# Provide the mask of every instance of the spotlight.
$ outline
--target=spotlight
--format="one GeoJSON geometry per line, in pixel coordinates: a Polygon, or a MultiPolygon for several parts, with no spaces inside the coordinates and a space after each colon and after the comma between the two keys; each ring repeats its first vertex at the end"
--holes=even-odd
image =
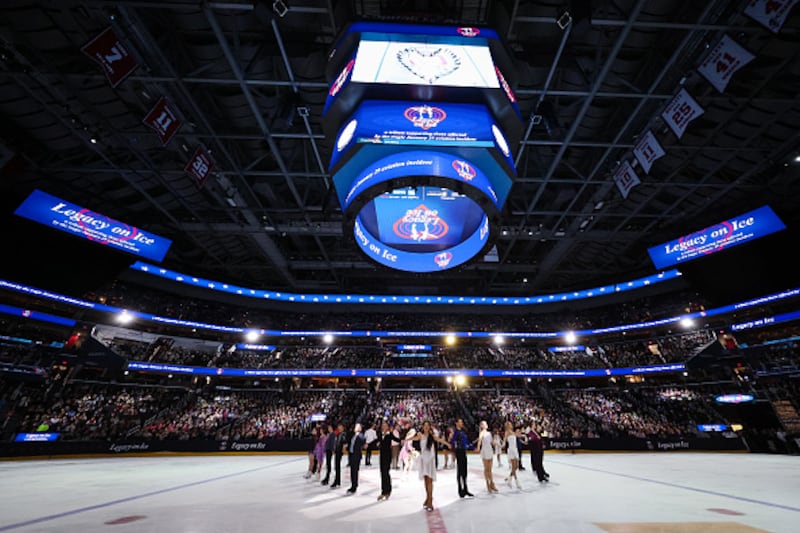
{"type": "Polygon", "coordinates": [[[453,377],[451,376],[446,376],[446,382],[449,384],[453,382],[453,377]]]}
{"type": "Polygon", "coordinates": [[[688,329],[694,326],[694,321],[690,318],[686,317],[686,318],[681,319],[680,323],[681,325],[684,329],[688,329]]]}
{"type": "Polygon", "coordinates": [[[329,333],[325,333],[327,334],[324,334],[322,339],[325,344],[332,344],[334,340],[334,336],[329,333]]]}
{"type": "Polygon", "coordinates": [[[461,386],[465,385],[466,381],[466,377],[463,375],[457,375],[454,380],[456,385],[461,386]]]}
{"type": "Polygon", "coordinates": [[[260,334],[258,331],[254,330],[250,330],[245,333],[245,338],[249,343],[255,342],[260,338],[260,334]]]}
{"type": "Polygon", "coordinates": [[[123,310],[117,317],[117,321],[122,324],[127,324],[131,323],[134,319],[134,316],[126,310],[123,310]]]}
{"type": "Polygon", "coordinates": [[[452,346],[456,344],[456,339],[455,335],[451,334],[449,334],[445,337],[445,341],[448,346],[452,346]]]}
{"type": "Polygon", "coordinates": [[[570,331],[565,334],[565,340],[568,345],[574,345],[576,341],[576,336],[574,332],[570,331]]]}
{"type": "Polygon", "coordinates": [[[503,344],[505,340],[503,336],[498,334],[493,337],[494,344],[498,345],[502,345],[503,344]]]}

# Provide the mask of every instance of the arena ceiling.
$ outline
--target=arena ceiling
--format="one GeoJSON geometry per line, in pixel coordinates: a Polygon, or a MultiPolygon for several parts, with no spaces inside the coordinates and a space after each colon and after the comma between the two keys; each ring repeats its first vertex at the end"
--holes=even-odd
{"type": "Polygon", "coordinates": [[[780,32],[774,33],[742,13],[747,1],[638,0],[600,1],[443,1],[232,0],[227,2],[150,0],[58,0],[31,2],[5,0],[0,10],[0,145],[15,162],[2,175],[3,192],[23,198],[34,187],[174,240],[164,264],[169,268],[253,287],[322,292],[373,292],[534,294],[588,287],[654,273],[647,248],[769,203],[791,228],[798,223],[800,131],[800,9],[793,9],[780,32]],[[490,26],[506,37],[518,67],[516,93],[525,122],[525,138],[516,149],[518,176],[502,216],[496,255],[450,272],[409,276],[368,262],[342,232],[341,214],[327,170],[331,142],[322,134],[321,116],[329,82],[323,72],[334,39],[348,22],[365,19],[490,26]],[[80,48],[110,25],[137,54],[141,66],[115,88],[80,48]],[[726,34],[755,55],[721,93],[696,71],[708,50],[726,34]],[[666,152],[647,175],[639,168],[640,183],[623,199],[611,176],[647,128],[655,133],[666,152]],[[705,110],[678,139],[659,115],[682,86],[705,110]],[[184,123],[166,147],[141,120],[162,95],[174,102],[184,123]],[[201,189],[183,169],[199,144],[211,150],[215,171],[201,189]]]}

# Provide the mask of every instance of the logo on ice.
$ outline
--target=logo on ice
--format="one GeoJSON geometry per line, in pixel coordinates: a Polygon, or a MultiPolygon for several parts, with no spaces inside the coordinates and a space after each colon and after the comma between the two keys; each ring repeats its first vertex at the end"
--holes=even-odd
{"type": "Polygon", "coordinates": [[[434,240],[440,239],[448,233],[449,227],[447,223],[438,216],[438,210],[432,210],[422,204],[415,208],[407,210],[406,214],[394,223],[393,230],[396,235],[404,239],[418,242],[434,240]]]}

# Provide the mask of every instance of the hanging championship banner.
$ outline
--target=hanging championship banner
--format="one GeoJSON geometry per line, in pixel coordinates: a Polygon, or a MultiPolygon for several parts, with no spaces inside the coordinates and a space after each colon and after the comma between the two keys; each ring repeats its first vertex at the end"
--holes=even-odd
{"type": "Polygon", "coordinates": [[[671,100],[661,115],[667,124],[672,130],[678,138],[681,138],[689,123],[704,113],[703,109],[685,89],[681,89],[679,93],[671,100]]]}
{"type": "Polygon", "coordinates": [[[213,164],[207,151],[201,146],[199,146],[190,159],[184,169],[190,176],[194,178],[199,187],[203,187],[204,184],[211,172],[213,164]]]}
{"type": "Polygon", "coordinates": [[[155,105],[142,121],[148,126],[157,132],[163,146],[167,144],[179,129],[182,123],[178,116],[177,111],[166,97],[161,97],[155,105]]]}
{"type": "Polygon", "coordinates": [[[781,29],[790,11],[798,2],[798,0],[752,0],[744,10],[745,14],[774,33],[778,33],[781,29]]]}
{"type": "Polygon", "coordinates": [[[628,161],[624,161],[616,171],[613,176],[614,181],[623,197],[626,199],[631,189],[641,183],[639,178],[631,166],[628,161]]]}
{"type": "Polygon", "coordinates": [[[650,172],[653,162],[661,157],[665,155],[665,151],[651,130],[647,130],[636,145],[633,151],[634,155],[646,173],[650,172]]]}
{"type": "Polygon", "coordinates": [[[724,35],[698,68],[698,72],[702,75],[720,92],[724,92],[733,74],[741,68],[753,60],[755,56],[727,35],[724,35]]]}
{"type": "Polygon", "coordinates": [[[112,86],[116,87],[140,65],[130,51],[121,41],[111,26],[99,35],[81,48],[82,52],[101,66],[105,75],[112,86]]]}

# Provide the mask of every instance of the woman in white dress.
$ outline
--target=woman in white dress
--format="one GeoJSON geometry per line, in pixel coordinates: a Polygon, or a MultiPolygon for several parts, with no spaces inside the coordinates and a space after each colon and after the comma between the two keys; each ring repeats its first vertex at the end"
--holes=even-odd
{"type": "Polygon", "coordinates": [[[503,440],[503,445],[507,447],[507,456],[511,470],[509,476],[505,480],[510,488],[512,485],[512,477],[515,482],[518,489],[522,489],[517,473],[520,459],[519,455],[518,440],[523,443],[527,443],[527,437],[524,436],[519,428],[515,429],[511,421],[505,422],[505,432],[503,440]]]}
{"type": "Polygon", "coordinates": [[[499,492],[494,483],[492,473],[492,467],[494,459],[493,438],[492,433],[488,430],[488,425],[486,421],[481,421],[479,425],[480,429],[477,441],[477,450],[483,462],[485,480],[488,492],[493,493],[499,492]]]}
{"type": "Polygon", "coordinates": [[[407,440],[412,441],[419,441],[421,452],[418,459],[419,478],[425,482],[426,498],[422,505],[428,512],[433,511],[433,483],[436,479],[435,448],[436,442],[450,449],[450,445],[447,441],[433,434],[430,422],[426,421],[422,425],[421,431],[407,440]]]}
{"type": "Polygon", "coordinates": [[[413,447],[412,440],[419,440],[414,438],[417,434],[416,429],[412,427],[407,431],[403,445],[399,454],[399,458],[403,465],[403,478],[404,480],[408,479],[409,473],[412,470],[414,462],[420,453],[413,447]]]}

